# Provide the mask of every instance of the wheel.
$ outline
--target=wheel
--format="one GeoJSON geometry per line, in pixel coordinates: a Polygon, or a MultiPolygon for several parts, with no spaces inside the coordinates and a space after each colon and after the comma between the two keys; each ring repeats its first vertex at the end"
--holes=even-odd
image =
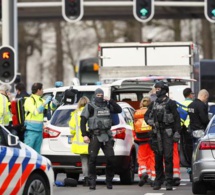
{"type": "Polygon", "coordinates": [[[120,176],[120,180],[122,184],[132,184],[134,181],[134,176],[135,166],[134,168],[135,161],[134,163],[134,158],[131,154],[130,159],[130,161],[128,169],[122,171],[122,173],[118,176],[120,176]]]}
{"type": "Polygon", "coordinates": [[[37,194],[38,195],[50,195],[50,188],[48,184],[46,182],[44,178],[41,174],[35,173],[33,173],[28,179],[25,185],[25,187],[23,193],[25,195],[37,194]]]}
{"type": "Polygon", "coordinates": [[[79,175],[81,174],[77,173],[66,173],[67,178],[72,178],[78,181],[79,179],[79,175]]]}
{"type": "Polygon", "coordinates": [[[207,190],[205,184],[204,183],[199,181],[200,182],[192,182],[192,190],[193,194],[207,194],[207,190]]]}

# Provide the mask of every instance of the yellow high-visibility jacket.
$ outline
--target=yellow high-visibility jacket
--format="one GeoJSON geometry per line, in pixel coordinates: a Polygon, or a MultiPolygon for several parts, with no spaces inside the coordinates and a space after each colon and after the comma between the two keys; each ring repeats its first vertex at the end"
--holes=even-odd
{"type": "Polygon", "coordinates": [[[0,95],[0,125],[1,123],[4,127],[5,126],[9,125],[10,117],[9,105],[10,103],[7,98],[7,97],[1,94],[0,95]]]}
{"type": "MultiPolygon", "coordinates": [[[[181,104],[187,107],[190,106],[188,105],[194,101],[190,99],[185,99],[181,104]]],[[[190,122],[190,121],[189,114],[184,122],[184,124],[187,128],[189,126],[190,122]]],[[[188,109],[182,107],[184,110],[188,111],[188,109]]]]}
{"type": "Polygon", "coordinates": [[[79,154],[88,154],[88,144],[84,143],[84,142],[81,131],[80,126],[80,116],[84,108],[83,106],[82,108],[78,109],[71,113],[71,118],[69,122],[70,130],[72,136],[73,134],[72,144],[71,149],[72,153],[79,154]]]}
{"type": "MultiPolygon", "coordinates": [[[[42,131],[43,129],[44,113],[42,110],[40,113],[39,107],[44,105],[45,102],[46,101],[39,96],[34,94],[33,93],[30,97],[26,98],[24,105],[25,111],[25,125],[27,130],[38,131],[42,131]]],[[[51,104],[51,109],[54,110],[54,106],[55,105],[51,104]]],[[[48,108],[48,105],[46,105],[45,108],[48,108]]]]}

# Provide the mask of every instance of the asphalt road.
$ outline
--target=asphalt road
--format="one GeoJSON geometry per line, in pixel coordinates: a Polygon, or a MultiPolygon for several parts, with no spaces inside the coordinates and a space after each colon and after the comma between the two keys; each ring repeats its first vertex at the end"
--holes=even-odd
{"type": "MultiPolygon", "coordinates": [[[[164,185],[160,190],[156,191],[154,190],[148,185],[147,184],[142,187],[139,187],[138,184],[139,179],[136,174],[135,176],[135,180],[134,184],[130,185],[121,185],[118,176],[115,177],[113,183],[113,189],[109,191],[106,187],[105,182],[105,177],[100,175],[97,179],[97,183],[96,190],[91,190],[90,191],[88,187],[83,187],[82,185],[82,181],[81,181],[84,177],[80,176],[79,182],[77,187],[60,187],[54,186],[54,195],[69,195],[73,194],[82,195],[88,194],[99,195],[137,195],[135,194],[145,195],[193,195],[192,190],[192,184],[189,180],[188,175],[186,172],[186,169],[182,168],[181,171],[181,182],[180,186],[175,187],[174,186],[173,191],[166,191],[166,189],[164,185]]],[[[58,174],[57,179],[63,181],[64,177],[65,179],[65,174],[58,174]]],[[[208,192],[208,194],[206,195],[214,195],[215,193],[215,192],[208,192]]]]}

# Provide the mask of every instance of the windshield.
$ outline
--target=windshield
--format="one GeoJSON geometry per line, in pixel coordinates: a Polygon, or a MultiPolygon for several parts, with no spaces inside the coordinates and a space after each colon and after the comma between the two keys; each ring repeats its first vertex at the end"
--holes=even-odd
{"type": "Polygon", "coordinates": [[[54,114],[51,119],[51,123],[50,121],[51,125],[52,125],[60,127],[69,127],[69,124],[71,112],[72,112],[76,109],[69,109],[67,110],[56,110],[54,113],[54,114]]]}

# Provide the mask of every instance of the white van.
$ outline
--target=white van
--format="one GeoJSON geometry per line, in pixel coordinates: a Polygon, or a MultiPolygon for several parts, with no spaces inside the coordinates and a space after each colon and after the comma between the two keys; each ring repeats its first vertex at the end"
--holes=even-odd
{"type": "MultiPolygon", "coordinates": [[[[153,76],[148,77],[136,77],[121,79],[116,81],[111,84],[96,85],[72,86],[71,87],[78,90],[78,95],[77,102],[81,96],[87,96],[91,100],[93,96],[96,89],[98,88],[102,88],[104,92],[104,96],[108,97],[118,102],[126,102],[130,104],[133,108],[137,109],[139,108],[139,104],[142,98],[148,95],[156,81],[164,81],[168,83],[169,87],[169,94],[170,98],[179,102],[184,100],[183,94],[183,90],[191,85],[191,82],[195,82],[197,80],[179,77],[175,77],[153,76]]],[[[65,90],[70,88],[70,86],[66,86],[68,87],[64,87],[44,89],[44,93],[43,98],[45,99],[49,95],[51,95],[60,102],[63,96],[65,90]]]]}
{"type": "Polygon", "coordinates": [[[33,194],[37,194],[38,190],[43,191],[43,195],[52,195],[53,193],[54,177],[54,173],[51,164],[50,160],[37,153],[37,152],[30,147],[19,141],[17,136],[13,135],[4,127],[0,124],[0,182],[1,180],[0,189],[0,194],[13,194],[20,195],[33,194]]]}

